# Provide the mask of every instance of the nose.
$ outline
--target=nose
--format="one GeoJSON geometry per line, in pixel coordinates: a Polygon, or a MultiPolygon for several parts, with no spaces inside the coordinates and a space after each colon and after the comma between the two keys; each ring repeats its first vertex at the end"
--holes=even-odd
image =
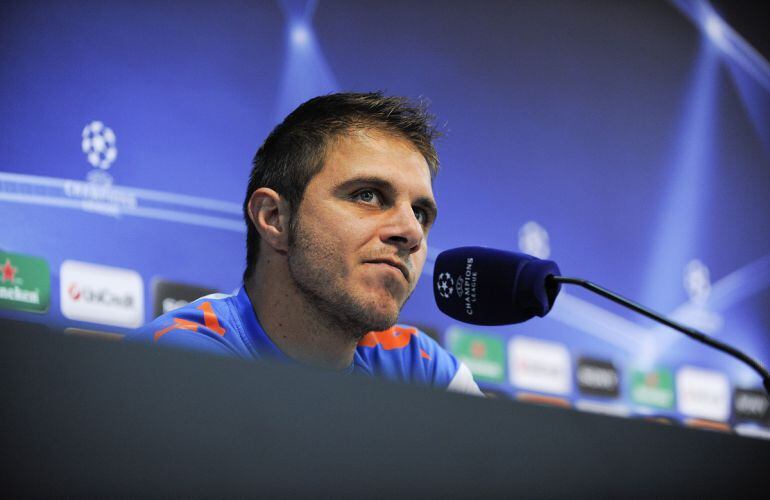
{"type": "Polygon", "coordinates": [[[419,250],[424,237],[423,228],[415,216],[412,206],[408,202],[391,207],[392,214],[387,224],[383,226],[380,235],[381,240],[385,243],[396,246],[400,252],[411,254],[419,250]]]}

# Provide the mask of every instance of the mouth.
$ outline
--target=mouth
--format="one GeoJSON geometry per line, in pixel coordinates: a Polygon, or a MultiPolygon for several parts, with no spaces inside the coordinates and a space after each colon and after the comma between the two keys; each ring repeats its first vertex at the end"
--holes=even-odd
{"type": "Polygon", "coordinates": [[[367,263],[374,264],[383,264],[388,265],[395,268],[401,272],[407,282],[410,283],[410,274],[409,270],[406,265],[402,262],[396,260],[384,259],[377,259],[373,260],[367,261],[367,263]]]}

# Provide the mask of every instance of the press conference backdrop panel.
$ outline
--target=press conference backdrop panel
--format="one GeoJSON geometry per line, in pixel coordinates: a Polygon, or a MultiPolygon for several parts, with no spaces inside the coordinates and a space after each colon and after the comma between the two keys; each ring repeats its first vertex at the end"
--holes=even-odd
{"type": "Polygon", "coordinates": [[[443,249],[472,244],[521,251],[556,260],[566,275],[588,278],[743,349],[767,364],[770,359],[770,126],[770,73],[766,62],[702,2],[368,2],[340,1],[102,2],[6,2],[0,9],[0,210],[0,315],[10,327],[121,335],[161,313],[210,291],[231,291],[239,284],[245,258],[241,210],[251,158],[262,140],[289,110],[309,97],[333,91],[382,89],[389,93],[428,98],[444,135],[438,144],[443,168],[434,185],[441,214],[429,238],[429,259],[421,282],[400,318],[433,333],[470,366],[485,390],[498,395],[626,416],[648,415],[672,421],[762,435],[768,421],[767,401],[757,391],[759,378],[740,363],[578,290],[565,288],[550,316],[516,326],[485,328],[458,324],[438,312],[433,301],[431,260],[443,249]]]}

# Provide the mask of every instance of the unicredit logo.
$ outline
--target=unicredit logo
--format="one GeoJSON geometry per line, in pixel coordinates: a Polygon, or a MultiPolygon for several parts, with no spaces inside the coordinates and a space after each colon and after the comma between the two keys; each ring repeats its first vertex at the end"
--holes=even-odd
{"type": "Polygon", "coordinates": [[[557,394],[568,394],[571,389],[571,379],[570,356],[565,346],[559,343],[524,337],[516,337],[508,342],[508,361],[510,382],[515,386],[526,389],[557,394]]]}
{"type": "Polygon", "coordinates": [[[516,365],[517,370],[525,371],[534,376],[551,377],[558,377],[562,375],[564,371],[563,367],[559,366],[555,366],[546,362],[541,362],[538,360],[520,360],[516,365]]]}
{"type": "Polygon", "coordinates": [[[77,261],[67,260],[62,263],[60,274],[60,286],[61,308],[63,316],[69,319],[134,329],[144,323],[144,290],[142,277],[135,270],[107,266],[77,261]]]}
{"type": "Polygon", "coordinates": [[[131,308],[134,304],[134,299],[131,295],[125,294],[120,294],[112,293],[108,288],[95,289],[88,287],[81,287],[76,283],[72,283],[67,288],[69,296],[75,301],[82,301],[88,303],[125,308],[131,308]]]}

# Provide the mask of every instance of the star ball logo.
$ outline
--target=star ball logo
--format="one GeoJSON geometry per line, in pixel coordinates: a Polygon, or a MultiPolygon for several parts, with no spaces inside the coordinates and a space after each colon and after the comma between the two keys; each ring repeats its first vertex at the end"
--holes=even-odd
{"type": "Polygon", "coordinates": [[[116,159],[118,151],[116,145],[116,136],[112,129],[106,126],[100,121],[96,120],[86,125],[82,132],[82,141],[81,145],[83,153],[86,154],[89,163],[95,168],[107,170],[116,159]]]}
{"type": "Polygon", "coordinates": [[[112,129],[99,120],[88,123],[82,131],[81,147],[89,163],[93,168],[88,173],[86,177],[87,182],[71,180],[65,180],[63,186],[64,196],[79,200],[81,210],[109,216],[118,217],[125,211],[135,209],[138,204],[137,195],[129,190],[113,187],[113,176],[107,172],[117,157],[116,136],[112,129]]]}
{"type": "Polygon", "coordinates": [[[450,274],[446,272],[442,272],[439,276],[436,284],[438,292],[440,296],[446,299],[450,298],[454,287],[454,281],[450,274]]]}
{"type": "Polygon", "coordinates": [[[0,252],[0,270],[2,274],[0,281],[0,308],[37,312],[46,312],[50,303],[50,271],[47,263],[42,259],[28,255],[0,252]]]}

